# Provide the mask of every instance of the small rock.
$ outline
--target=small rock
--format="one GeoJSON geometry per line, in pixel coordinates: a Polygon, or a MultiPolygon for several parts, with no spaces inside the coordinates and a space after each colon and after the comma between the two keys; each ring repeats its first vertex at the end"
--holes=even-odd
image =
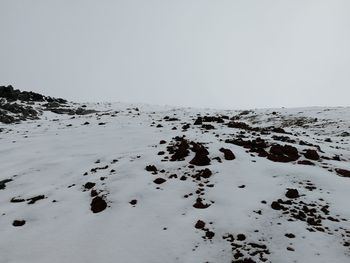
{"type": "Polygon", "coordinates": [[[14,220],[12,225],[16,227],[22,226],[27,222],[24,220],[14,220]]]}
{"type": "Polygon", "coordinates": [[[156,178],[153,182],[156,184],[161,184],[167,181],[163,178],[156,178]]]}
{"type": "Polygon", "coordinates": [[[286,197],[292,199],[297,198],[299,197],[299,193],[298,190],[294,189],[288,189],[288,190],[285,195],[286,197]]]}
{"type": "Polygon", "coordinates": [[[105,200],[101,197],[99,196],[95,196],[97,197],[94,197],[90,205],[91,207],[91,211],[94,213],[98,213],[106,209],[107,208],[107,204],[105,200]]]}

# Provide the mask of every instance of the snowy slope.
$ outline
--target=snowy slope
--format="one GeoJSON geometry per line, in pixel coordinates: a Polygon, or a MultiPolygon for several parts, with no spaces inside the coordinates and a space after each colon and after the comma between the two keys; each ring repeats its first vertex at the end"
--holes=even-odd
{"type": "Polygon", "coordinates": [[[350,108],[265,109],[246,111],[222,111],[113,103],[87,104],[100,112],[81,116],[62,115],[45,111],[40,119],[24,121],[18,124],[0,124],[0,168],[0,254],[2,263],[120,262],[124,263],[211,262],[271,262],[275,263],[304,262],[313,263],[329,262],[350,263],[350,219],[349,198],[350,180],[343,171],[350,170],[350,136],[350,108]],[[297,150],[297,156],[271,155],[273,144],[294,146],[297,150]],[[253,146],[246,141],[258,138],[264,139],[265,147],[253,146]],[[194,125],[197,116],[216,116],[202,121],[202,124],[194,125]],[[189,164],[197,153],[200,161],[193,165],[189,164]],[[309,148],[312,159],[303,157],[309,148]],[[276,159],[289,157],[294,159],[281,162],[276,159]],[[174,151],[183,156],[177,159],[173,157],[174,151]],[[184,149],[181,153],[178,146],[182,141],[184,149]],[[249,124],[245,128],[240,123],[249,124]]]}

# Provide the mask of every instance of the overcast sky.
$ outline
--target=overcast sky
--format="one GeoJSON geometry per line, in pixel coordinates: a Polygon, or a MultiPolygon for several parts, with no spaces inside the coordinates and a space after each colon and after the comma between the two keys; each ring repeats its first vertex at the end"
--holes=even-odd
{"type": "Polygon", "coordinates": [[[16,88],[34,91],[78,101],[116,101],[179,105],[184,106],[226,108],[287,107],[325,105],[350,105],[350,1],[326,0],[240,0],[123,0],[0,0],[0,85],[12,85],[16,88]]]}

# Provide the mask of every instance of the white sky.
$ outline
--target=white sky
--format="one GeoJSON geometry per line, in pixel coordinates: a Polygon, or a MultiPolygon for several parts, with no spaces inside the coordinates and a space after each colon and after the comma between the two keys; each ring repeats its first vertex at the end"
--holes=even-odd
{"type": "Polygon", "coordinates": [[[16,88],[35,91],[76,101],[116,101],[179,105],[185,106],[227,108],[284,107],[327,105],[350,106],[350,0],[240,0],[123,0],[0,0],[0,85],[12,84],[16,88]]]}

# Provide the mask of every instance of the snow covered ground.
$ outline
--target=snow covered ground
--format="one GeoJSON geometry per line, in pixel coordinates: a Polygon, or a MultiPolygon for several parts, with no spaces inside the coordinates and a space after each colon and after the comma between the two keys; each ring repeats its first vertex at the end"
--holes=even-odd
{"type": "Polygon", "coordinates": [[[81,116],[61,115],[45,111],[39,120],[24,121],[19,124],[0,124],[0,249],[0,263],[62,263],[79,262],[166,263],[175,262],[198,263],[254,262],[293,263],[350,262],[350,180],[346,172],[350,170],[350,108],[263,109],[247,111],[196,109],[114,103],[86,104],[100,112],[81,116]]]}

